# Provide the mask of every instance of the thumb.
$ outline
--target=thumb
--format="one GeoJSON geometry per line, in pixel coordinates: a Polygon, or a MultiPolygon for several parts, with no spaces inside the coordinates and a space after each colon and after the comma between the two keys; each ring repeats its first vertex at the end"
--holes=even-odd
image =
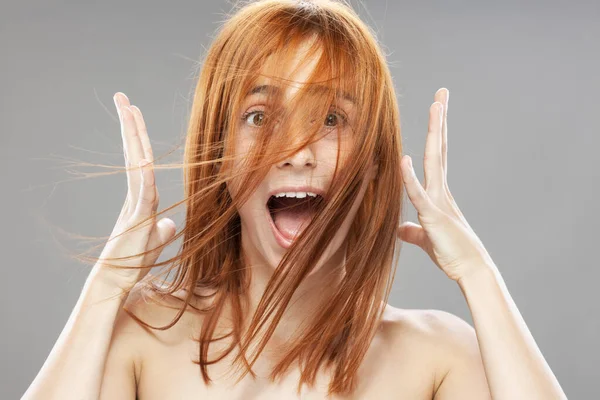
{"type": "MultiPolygon", "coordinates": [[[[168,218],[161,218],[156,224],[152,230],[149,237],[148,244],[148,250],[153,250],[167,242],[175,235],[176,231],[176,227],[175,222],[168,218]]],[[[163,249],[152,252],[147,256],[149,257],[148,262],[153,264],[159,256],[163,249]]]]}
{"type": "Polygon", "coordinates": [[[157,222],[156,227],[160,244],[164,244],[174,236],[176,232],[176,226],[174,221],[168,218],[162,218],[157,222]]]}
{"type": "Polygon", "coordinates": [[[423,248],[424,241],[426,236],[424,230],[421,225],[410,222],[403,222],[398,228],[398,236],[401,240],[423,248]]]}

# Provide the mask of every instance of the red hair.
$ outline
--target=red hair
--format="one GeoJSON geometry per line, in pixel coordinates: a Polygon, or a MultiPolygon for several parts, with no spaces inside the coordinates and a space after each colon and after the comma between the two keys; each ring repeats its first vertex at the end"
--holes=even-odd
{"type": "MultiPolygon", "coordinates": [[[[151,283],[161,275],[144,282],[156,294],[171,296],[182,289],[186,295],[175,319],[165,327],[151,326],[130,313],[139,322],[153,329],[168,329],[178,321],[189,306],[204,316],[199,338],[199,368],[206,384],[211,384],[207,366],[220,360],[239,347],[235,363],[247,374],[270,338],[296,288],[322,255],[356,199],[368,168],[373,162],[378,165],[377,175],[369,184],[346,239],[345,275],[277,364],[270,375],[272,380],[278,379],[296,360],[301,362],[300,392],[302,384],[313,385],[320,367],[332,368],[329,394],[351,393],[356,385],[356,373],[376,332],[391,288],[400,247],[396,234],[402,211],[403,187],[400,168],[402,149],[398,108],[391,75],[375,35],[346,3],[334,1],[263,0],[239,5],[225,22],[206,54],[195,91],[187,133],[183,163],[185,192],[185,225],[165,247],[182,237],[182,244],[176,256],[144,267],[166,266],[162,272],[173,279],[161,286],[151,283]],[[325,201],[321,202],[312,221],[297,238],[276,269],[246,330],[242,329],[249,278],[240,244],[240,219],[237,209],[256,189],[272,166],[318,138],[319,127],[309,131],[305,140],[293,146],[290,133],[307,130],[295,116],[304,114],[324,115],[342,92],[348,94],[357,105],[356,117],[352,122],[353,145],[349,150],[348,162],[337,166],[325,201]],[[243,169],[232,170],[233,152],[242,101],[259,77],[259,72],[269,56],[274,57],[276,70],[269,77],[285,84],[284,77],[297,45],[311,38],[310,54],[319,54],[315,69],[295,98],[284,107],[276,94],[269,94],[270,115],[282,118],[267,118],[257,135],[256,146],[245,156],[243,169]],[[208,347],[220,337],[214,337],[217,322],[226,304],[232,309],[231,346],[216,360],[208,360],[208,347]],[[197,288],[210,293],[210,306],[197,309],[189,302],[198,295],[197,288]],[[227,185],[235,179],[242,183],[235,199],[230,196],[227,185]],[[259,337],[257,351],[251,358],[247,353],[249,345],[259,337]],[[275,129],[275,121],[284,123],[275,129]],[[257,335],[265,327],[264,336],[257,335]]],[[[158,212],[157,216],[173,208],[176,204],[158,212]]]]}

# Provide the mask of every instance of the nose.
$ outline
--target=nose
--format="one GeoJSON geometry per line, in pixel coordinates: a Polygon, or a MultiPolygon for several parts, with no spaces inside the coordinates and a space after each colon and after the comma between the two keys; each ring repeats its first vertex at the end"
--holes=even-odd
{"type": "Polygon", "coordinates": [[[295,169],[314,169],[316,166],[316,161],[313,150],[312,151],[311,146],[306,146],[300,150],[296,153],[291,156],[280,162],[277,166],[280,169],[290,168],[295,169]]]}

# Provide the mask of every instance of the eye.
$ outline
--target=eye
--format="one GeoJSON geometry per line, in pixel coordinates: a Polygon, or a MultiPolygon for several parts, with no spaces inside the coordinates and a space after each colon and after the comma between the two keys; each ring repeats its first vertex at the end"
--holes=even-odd
{"type": "Polygon", "coordinates": [[[338,128],[343,128],[348,122],[348,118],[346,113],[342,110],[334,106],[332,106],[329,113],[326,117],[324,123],[326,127],[330,129],[338,128]]]}
{"type": "Polygon", "coordinates": [[[254,126],[258,127],[262,125],[265,116],[263,111],[250,111],[245,113],[244,113],[242,117],[242,120],[248,123],[248,117],[252,116],[254,117],[250,118],[251,122],[250,125],[255,124],[254,126]],[[258,119],[257,116],[261,116],[258,119]]]}
{"type": "Polygon", "coordinates": [[[330,112],[325,119],[325,125],[328,127],[335,127],[341,122],[342,126],[346,123],[347,119],[343,113],[344,112],[340,112],[336,111],[334,112],[330,112]],[[329,125],[333,123],[335,125],[329,125]],[[339,118],[341,121],[338,121],[339,118]]]}
{"type": "MultiPolygon", "coordinates": [[[[243,114],[241,119],[245,122],[254,127],[259,127],[263,124],[266,117],[264,111],[256,110],[252,111],[248,111],[243,114]]],[[[325,119],[324,124],[329,128],[335,128],[340,124],[345,125],[347,121],[347,117],[343,111],[333,111],[328,114],[325,119]]]]}

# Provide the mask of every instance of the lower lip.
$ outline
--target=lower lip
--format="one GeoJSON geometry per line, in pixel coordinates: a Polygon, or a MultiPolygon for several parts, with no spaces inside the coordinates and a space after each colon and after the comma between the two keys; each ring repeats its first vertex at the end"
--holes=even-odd
{"type": "Polygon", "coordinates": [[[268,207],[266,207],[266,216],[269,221],[270,226],[277,243],[282,247],[287,249],[287,248],[291,247],[292,243],[293,242],[289,240],[283,236],[281,234],[277,228],[276,227],[272,218],[268,207]]]}

